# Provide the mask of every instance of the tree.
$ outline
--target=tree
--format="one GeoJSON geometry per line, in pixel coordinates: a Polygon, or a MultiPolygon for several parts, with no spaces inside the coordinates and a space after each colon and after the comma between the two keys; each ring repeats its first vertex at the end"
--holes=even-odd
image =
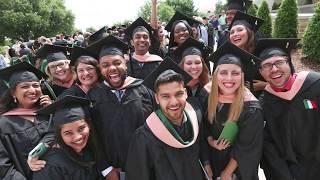
{"type": "Polygon", "coordinates": [[[260,6],[259,10],[258,8],[257,17],[258,17],[264,20],[264,22],[260,28],[259,31],[264,34],[268,36],[269,37],[271,37],[272,29],[272,22],[268,5],[268,3],[264,0],[260,6]]]}
{"type": "Polygon", "coordinates": [[[160,20],[164,22],[168,22],[174,14],[175,12],[174,8],[170,6],[164,2],[160,2],[159,6],[158,7],[158,15],[160,20]]]}
{"type": "Polygon", "coordinates": [[[22,38],[26,40],[38,37],[43,35],[48,37],[53,36],[59,33],[63,33],[72,34],[74,27],[74,17],[71,11],[66,10],[63,0],[3,0],[0,4],[0,11],[2,15],[0,18],[0,39],[4,39],[5,36],[14,40],[22,38]]]}
{"type": "Polygon", "coordinates": [[[167,0],[165,1],[169,6],[174,7],[172,8],[176,11],[179,11],[190,17],[194,16],[192,15],[197,15],[197,10],[194,5],[193,0],[167,0]]]}
{"type": "Polygon", "coordinates": [[[248,9],[247,13],[250,15],[255,16],[257,15],[258,8],[257,5],[252,3],[248,9]]]}
{"type": "Polygon", "coordinates": [[[320,33],[319,35],[320,29],[320,3],[317,3],[316,8],[315,6],[315,11],[314,15],[309,23],[306,31],[303,37],[303,52],[305,56],[309,59],[316,60],[319,62],[320,62],[320,50],[319,52],[320,46],[320,33]]]}
{"type": "Polygon", "coordinates": [[[218,0],[216,4],[215,5],[215,13],[214,11],[215,15],[219,15],[220,14],[222,10],[224,10],[225,7],[221,0],[218,0]]]}
{"type": "MultiPolygon", "coordinates": [[[[159,2],[157,7],[158,11],[158,16],[162,22],[163,21],[168,22],[173,15],[174,15],[175,11],[179,11],[183,13],[188,16],[192,17],[193,15],[197,15],[197,10],[195,10],[194,5],[192,0],[168,0],[159,2]]],[[[138,16],[141,17],[148,22],[150,22],[151,10],[151,4],[150,0],[146,1],[144,5],[140,8],[138,12],[138,16]]]]}
{"type": "Polygon", "coordinates": [[[146,1],[144,5],[141,7],[140,8],[138,12],[138,16],[143,18],[145,21],[150,22],[151,10],[151,3],[150,1],[146,1]]]}
{"type": "Polygon", "coordinates": [[[297,17],[297,10],[298,12],[297,4],[296,0],[284,0],[281,4],[280,8],[278,11],[277,18],[276,16],[274,27],[274,31],[273,36],[279,38],[296,38],[297,36],[297,22],[298,24],[297,17]]]}

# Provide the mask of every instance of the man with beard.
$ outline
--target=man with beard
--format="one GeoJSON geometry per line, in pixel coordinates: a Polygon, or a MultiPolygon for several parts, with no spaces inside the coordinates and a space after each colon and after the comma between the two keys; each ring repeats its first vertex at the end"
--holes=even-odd
{"type": "Polygon", "coordinates": [[[160,63],[161,63],[162,59],[160,56],[152,54],[149,53],[149,49],[152,44],[150,43],[156,43],[154,39],[152,42],[152,38],[154,37],[154,32],[153,28],[140,17],[135,21],[126,29],[125,33],[130,40],[131,45],[134,47],[134,52],[130,57],[128,64],[128,74],[133,77],[141,79],[143,79],[155,69],[157,68],[160,63]]]}
{"type": "Polygon", "coordinates": [[[102,75],[105,79],[105,81],[88,92],[88,98],[95,101],[95,105],[92,109],[92,116],[93,122],[101,139],[102,145],[107,156],[106,165],[110,166],[101,173],[110,180],[117,180],[125,171],[125,165],[128,148],[131,138],[137,128],[142,125],[153,109],[154,105],[152,92],[142,85],[142,80],[127,76],[127,70],[126,61],[123,54],[128,50],[128,46],[124,42],[113,36],[108,36],[88,46],[87,49],[93,53],[98,52],[100,70],[102,75]]]}
{"type": "Polygon", "coordinates": [[[290,52],[296,45],[299,39],[263,39],[258,42],[256,54],[261,60],[259,71],[266,81],[270,83],[265,88],[263,103],[264,117],[266,124],[264,132],[264,142],[263,157],[261,165],[265,172],[267,179],[286,180],[305,180],[318,179],[320,176],[320,130],[319,132],[320,125],[319,121],[320,113],[319,109],[320,95],[320,74],[315,72],[309,72],[303,71],[295,74],[291,60],[290,52]]]}
{"type": "Polygon", "coordinates": [[[158,107],[147,119],[145,124],[137,130],[131,143],[128,153],[127,164],[126,168],[127,172],[127,180],[188,180],[201,180],[205,178],[201,168],[201,164],[199,160],[200,149],[199,140],[199,122],[202,117],[201,112],[191,106],[187,101],[187,93],[184,85],[191,80],[190,76],[169,59],[165,59],[155,71],[146,78],[144,84],[155,91],[155,96],[158,107]]]}

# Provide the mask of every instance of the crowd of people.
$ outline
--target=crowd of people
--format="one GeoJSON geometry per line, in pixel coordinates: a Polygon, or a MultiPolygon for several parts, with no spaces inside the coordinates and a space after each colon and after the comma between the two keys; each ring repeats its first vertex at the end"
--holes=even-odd
{"type": "Polygon", "coordinates": [[[295,48],[300,39],[288,38],[279,39],[266,37],[258,31],[263,21],[246,13],[247,0],[229,1],[219,18],[203,18],[189,17],[178,11],[167,24],[147,22],[140,17],[127,27],[113,28],[104,27],[92,34],[78,33],[71,37],[56,36],[54,41],[44,37],[39,38],[31,44],[18,43],[7,52],[11,55],[10,65],[0,70],[0,178],[6,180],[64,180],[68,179],[87,180],[219,180],[257,180],[259,166],[263,169],[267,180],[312,180],[320,176],[319,106],[320,100],[320,74],[316,72],[295,72],[291,59],[291,50],[295,48]],[[220,30],[217,36],[212,30],[220,30]],[[217,39],[217,49],[213,44],[217,39]]]}

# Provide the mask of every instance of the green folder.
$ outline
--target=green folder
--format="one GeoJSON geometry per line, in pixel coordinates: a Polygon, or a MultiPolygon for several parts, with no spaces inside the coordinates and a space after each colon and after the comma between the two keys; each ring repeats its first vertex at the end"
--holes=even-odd
{"type": "Polygon", "coordinates": [[[226,122],[224,127],[218,139],[219,140],[225,139],[231,143],[229,144],[233,144],[235,140],[239,130],[238,126],[236,122],[228,122],[230,121],[226,122]]]}

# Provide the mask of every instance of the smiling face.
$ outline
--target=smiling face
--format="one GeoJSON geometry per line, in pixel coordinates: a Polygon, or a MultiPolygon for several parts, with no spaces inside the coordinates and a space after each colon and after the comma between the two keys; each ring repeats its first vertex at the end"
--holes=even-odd
{"type": "Polygon", "coordinates": [[[48,75],[52,76],[53,78],[63,82],[70,79],[72,76],[72,72],[69,66],[69,60],[57,60],[59,61],[50,62],[48,65],[48,75]]]}
{"type": "Polygon", "coordinates": [[[174,81],[176,82],[172,82],[161,84],[159,85],[156,93],[155,96],[157,104],[159,105],[162,111],[169,120],[177,122],[178,121],[182,121],[183,117],[183,111],[185,107],[186,104],[187,94],[182,82],[178,82],[174,81]]]}
{"type": "Polygon", "coordinates": [[[94,86],[98,81],[98,76],[96,70],[96,68],[92,65],[87,64],[83,63],[79,63],[77,67],[76,71],[78,78],[78,79],[82,85],[90,87],[94,86]]]}
{"type": "Polygon", "coordinates": [[[11,93],[13,97],[16,97],[18,105],[18,107],[27,108],[32,108],[36,106],[36,103],[39,99],[42,94],[41,87],[39,82],[22,82],[17,84],[15,89],[11,93]]]}
{"type": "Polygon", "coordinates": [[[133,36],[131,41],[132,47],[133,45],[135,49],[135,53],[139,55],[143,55],[147,53],[151,43],[150,40],[149,34],[146,32],[140,31],[142,32],[136,32],[133,36]]]}
{"type": "Polygon", "coordinates": [[[186,56],[185,56],[182,62],[183,63],[183,67],[184,71],[185,71],[194,79],[198,79],[201,74],[203,70],[203,66],[202,61],[200,56],[196,55],[188,55],[186,56]]]}
{"type": "Polygon", "coordinates": [[[249,37],[247,29],[244,25],[234,25],[230,30],[230,42],[238,47],[242,49],[244,49],[247,43],[248,43],[249,37]]]}
{"type": "Polygon", "coordinates": [[[187,27],[184,23],[180,22],[178,23],[177,23],[174,29],[174,42],[175,42],[179,45],[183,43],[186,39],[188,39],[190,35],[189,31],[187,27]]]}
{"type": "Polygon", "coordinates": [[[219,92],[224,95],[230,95],[234,94],[239,87],[240,87],[241,83],[242,72],[241,68],[237,65],[233,64],[222,64],[218,66],[217,81],[218,86],[219,88],[219,92]]]}
{"type": "Polygon", "coordinates": [[[123,85],[124,81],[126,78],[127,71],[127,67],[125,61],[125,60],[122,56],[118,55],[107,55],[102,57],[101,57],[99,61],[99,65],[101,73],[104,77],[105,79],[112,87],[117,88],[121,87],[123,85]]]}
{"type": "Polygon", "coordinates": [[[289,79],[291,75],[291,71],[290,66],[286,57],[282,56],[274,56],[264,60],[261,64],[260,73],[266,81],[270,83],[273,87],[281,88],[286,84],[289,79]],[[266,68],[262,68],[267,65],[268,66],[272,65],[271,66],[271,69],[266,68]],[[283,62],[284,63],[279,63],[279,62],[283,62]],[[277,64],[279,65],[274,65],[277,64]]]}
{"type": "Polygon", "coordinates": [[[90,129],[88,123],[83,119],[75,121],[62,125],[61,129],[60,134],[64,143],[75,151],[75,152],[80,153],[86,145],[88,141],[90,133],[90,129]]]}

